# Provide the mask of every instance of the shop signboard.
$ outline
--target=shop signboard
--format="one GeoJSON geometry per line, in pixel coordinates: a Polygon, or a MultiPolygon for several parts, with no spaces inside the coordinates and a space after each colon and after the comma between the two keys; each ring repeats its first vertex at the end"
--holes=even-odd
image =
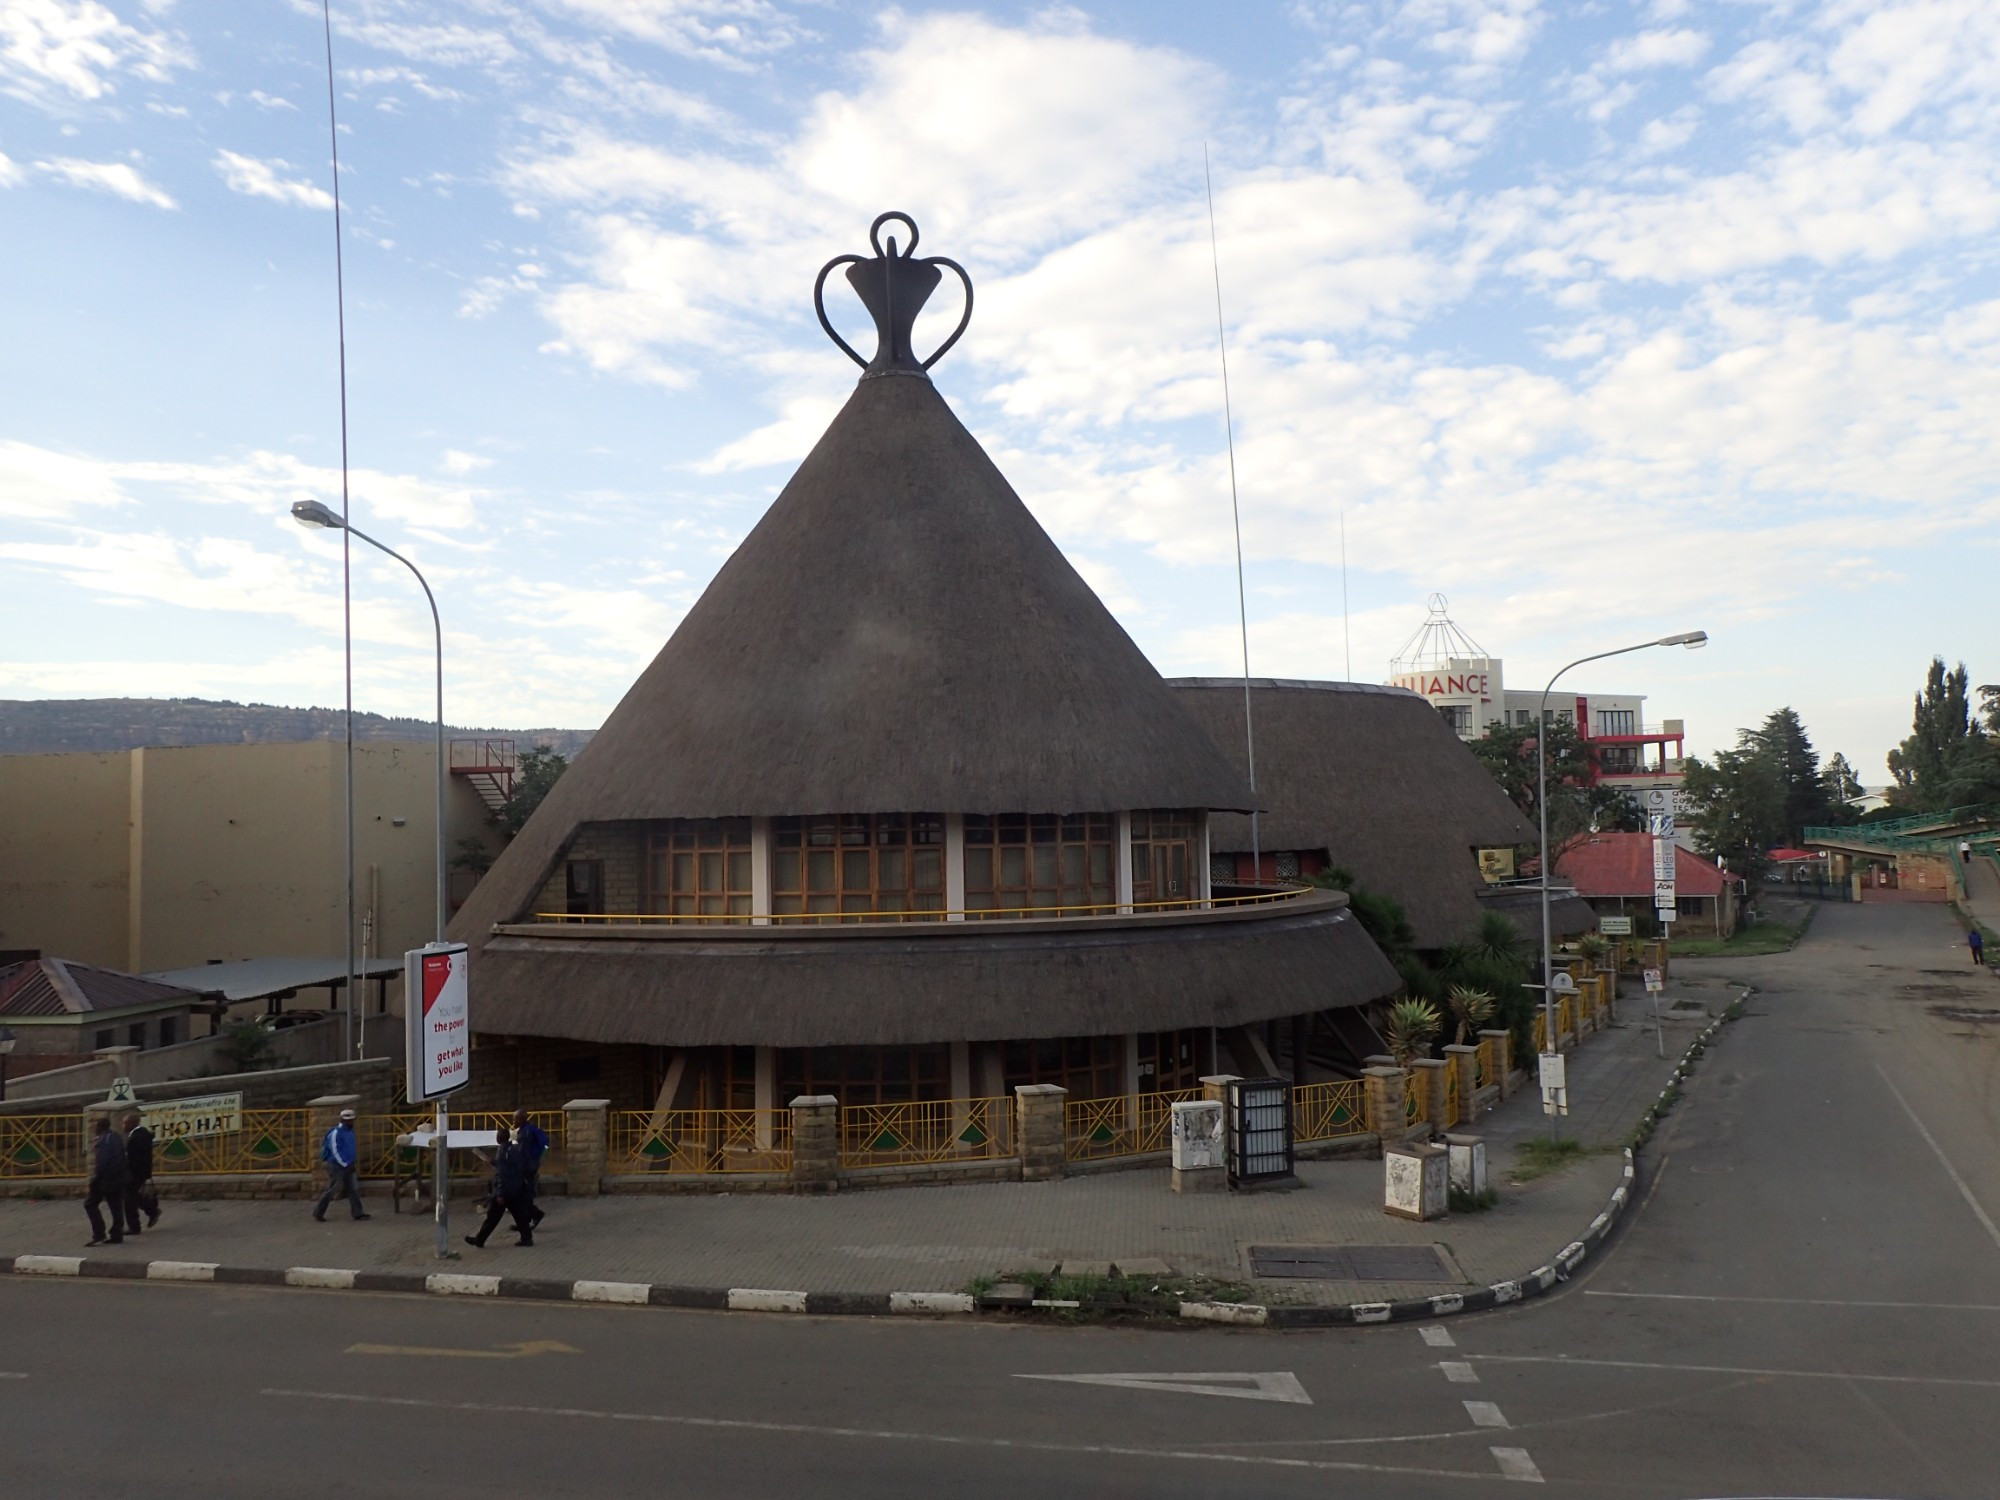
{"type": "Polygon", "coordinates": [[[1633,919],[1629,916],[1607,916],[1599,918],[1599,933],[1604,936],[1625,937],[1632,935],[1633,927],[1633,919]]]}
{"type": "Polygon", "coordinates": [[[433,944],[405,953],[405,982],[407,1097],[410,1103],[429,1103],[468,1085],[471,1029],[469,1023],[468,948],[462,944],[433,944]]]}

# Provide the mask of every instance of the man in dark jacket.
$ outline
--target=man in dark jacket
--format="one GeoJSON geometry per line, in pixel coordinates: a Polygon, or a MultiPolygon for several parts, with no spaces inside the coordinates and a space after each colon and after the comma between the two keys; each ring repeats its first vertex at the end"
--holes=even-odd
{"type": "Polygon", "coordinates": [[[123,1243],[123,1211],[129,1178],[124,1139],[112,1126],[108,1116],[100,1115],[94,1120],[91,1172],[85,1206],[92,1232],[91,1247],[107,1241],[106,1225],[99,1211],[101,1205],[108,1205],[110,1213],[109,1244],[123,1243]]]}
{"type": "Polygon", "coordinates": [[[517,1108],[514,1117],[513,1135],[529,1179],[528,1186],[532,1205],[531,1224],[538,1227],[546,1216],[539,1206],[539,1173],[550,1144],[549,1136],[533,1122],[525,1108],[517,1108]]]}
{"type": "Polygon", "coordinates": [[[142,1208],[147,1216],[147,1227],[157,1226],[160,1216],[157,1193],[152,1184],[155,1137],[136,1112],[128,1112],[123,1119],[129,1184],[123,1208],[127,1234],[138,1235],[141,1231],[139,1218],[142,1208]]]}
{"type": "Polygon", "coordinates": [[[533,1225],[530,1215],[533,1204],[533,1186],[520,1147],[512,1141],[508,1127],[500,1126],[496,1133],[497,1148],[493,1160],[493,1183],[487,1214],[478,1234],[465,1236],[465,1242],[482,1249],[504,1212],[511,1216],[521,1246],[531,1246],[533,1225]]]}

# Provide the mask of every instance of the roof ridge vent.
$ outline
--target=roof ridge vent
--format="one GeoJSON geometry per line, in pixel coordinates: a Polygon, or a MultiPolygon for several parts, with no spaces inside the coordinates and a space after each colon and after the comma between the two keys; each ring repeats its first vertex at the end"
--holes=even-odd
{"type": "Polygon", "coordinates": [[[970,278],[962,266],[946,257],[913,258],[920,235],[914,220],[906,213],[891,210],[876,217],[868,233],[876,256],[867,258],[852,254],[837,256],[821,268],[814,286],[815,308],[823,328],[833,342],[863,369],[863,379],[889,375],[911,375],[927,379],[927,371],[955,344],[968,326],[974,298],[970,278]],[[873,360],[864,360],[833,327],[823,304],[823,286],[834,267],[847,264],[846,278],[876,323],[878,346],[873,360]],[[911,342],[915,320],[943,277],[939,267],[947,267],[959,276],[965,291],[964,310],[956,328],[926,360],[917,360],[911,342]],[[879,231],[892,220],[909,226],[909,244],[899,252],[896,235],[890,235],[885,249],[879,231]]]}

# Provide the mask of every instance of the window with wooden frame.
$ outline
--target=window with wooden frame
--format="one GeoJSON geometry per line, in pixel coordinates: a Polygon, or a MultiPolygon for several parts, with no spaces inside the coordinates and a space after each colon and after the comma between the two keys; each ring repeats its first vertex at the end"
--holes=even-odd
{"type": "Polygon", "coordinates": [[[676,819],[649,824],[648,840],[646,911],[686,918],[746,917],[751,913],[752,885],[751,819],[743,817],[714,819],[676,819]]]}
{"type": "Polygon", "coordinates": [[[965,822],[965,899],[967,912],[1024,916],[1048,908],[1116,910],[1115,862],[1116,820],[1112,814],[967,815],[965,822]]]}
{"type": "Polygon", "coordinates": [[[949,1098],[949,1047],[945,1043],[918,1046],[842,1047],[779,1050],[776,1060],[777,1097],[788,1101],[801,1095],[827,1094],[838,1098],[843,1106],[873,1105],[949,1098]]]}
{"type": "Polygon", "coordinates": [[[1191,901],[1199,896],[1195,865],[1199,835],[1197,814],[1191,810],[1151,810],[1131,813],[1132,901],[1138,909],[1152,904],[1191,901]]]}
{"type": "Polygon", "coordinates": [[[872,915],[904,920],[935,920],[944,914],[944,818],[938,814],[831,815],[773,818],[771,840],[772,911],[779,916],[819,914],[856,920],[872,915]]]}
{"type": "Polygon", "coordinates": [[[1003,1049],[1003,1072],[1008,1091],[1025,1084],[1054,1084],[1065,1088],[1072,1098],[1103,1098],[1123,1093],[1123,1037],[1115,1036],[1041,1038],[1040,1040],[1007,1042],[1003,1049]]]}
{"type": "Polygon", "coordinates": [[[1138,1037],[1138,1091],[1142,1093],[1163,1092],[1194,1088],[1198,1085],[1202,1070],[1200,1061],[1204,1035],[1193,1028],[1171,1031],[1141,1033],[1138,1037]]]}

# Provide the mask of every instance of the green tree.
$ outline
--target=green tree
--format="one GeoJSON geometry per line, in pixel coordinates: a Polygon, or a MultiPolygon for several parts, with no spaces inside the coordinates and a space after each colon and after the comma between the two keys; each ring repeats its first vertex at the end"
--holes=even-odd
{"type": "Polygon", "coordinates": [[[1941,656],[1931,662],[1924,687],[1914,698],[1911,735],[1887,755],[1894,784],[1890,800],[1904,811],[1932,811],[1972,802],[2000,799],[2000,757],[1994,740],[1971,712],[1969,675],[1963,663],[1948,672],[1941,656]]]}
{"type": "Polygon", "coordinates": [[[518,833],[567,769],[569,761],[549,745],[542,744],[520,753],[514,778],[512,794],[496,818],[509,839],[518,833]]]}
{"type": "Polygon", "coordinates": [[[1834,821],[1836,802],[1825,783],[1819,761],[1797,713],[1788,706],[1771,713],[1758,729],[1739,734],[1739,748],[1750,751],[1761,760],[1778,798],[1778,825],[1776,841],[1794,846],[1802,842],[1804,827],[1834,821]]]}
{"type": "Polygon", "coordinates": [[[1842,803],[1864,795],[1865,788],[1851,765],[1841,753],[1837,752],[1822,765],[1821,777],[1831,801],[1842,803]]]}
{"type": "Polygon", "coordinates": [[[1725,862],[1730,872],[1749,878],[1753,892],[1770,864],[1766,851],[1784,838],[1784,787],[1748,730],[1739,735],[1739,748],[1718,752],[1711,761],[1688,757],[1682,789],[1694,808],[1694,841],[1700,853],[1725,862]]]}
{"type": "MultiPolygon", "coordinates": [[[[1587,832],[1608,830],[1633,831],[1644,825],[1637,803],[1621,791],[1593,784],[1595,754],[1570,721],[1557,719],[1547,726],[1548,835],[1552,849],[1559,852],[1587,832]]],[[[1538,815],[1538,731],[1534,725],[1495,725],[1469,747],[1513,802],[1532,822],[1538,815]]]]}

